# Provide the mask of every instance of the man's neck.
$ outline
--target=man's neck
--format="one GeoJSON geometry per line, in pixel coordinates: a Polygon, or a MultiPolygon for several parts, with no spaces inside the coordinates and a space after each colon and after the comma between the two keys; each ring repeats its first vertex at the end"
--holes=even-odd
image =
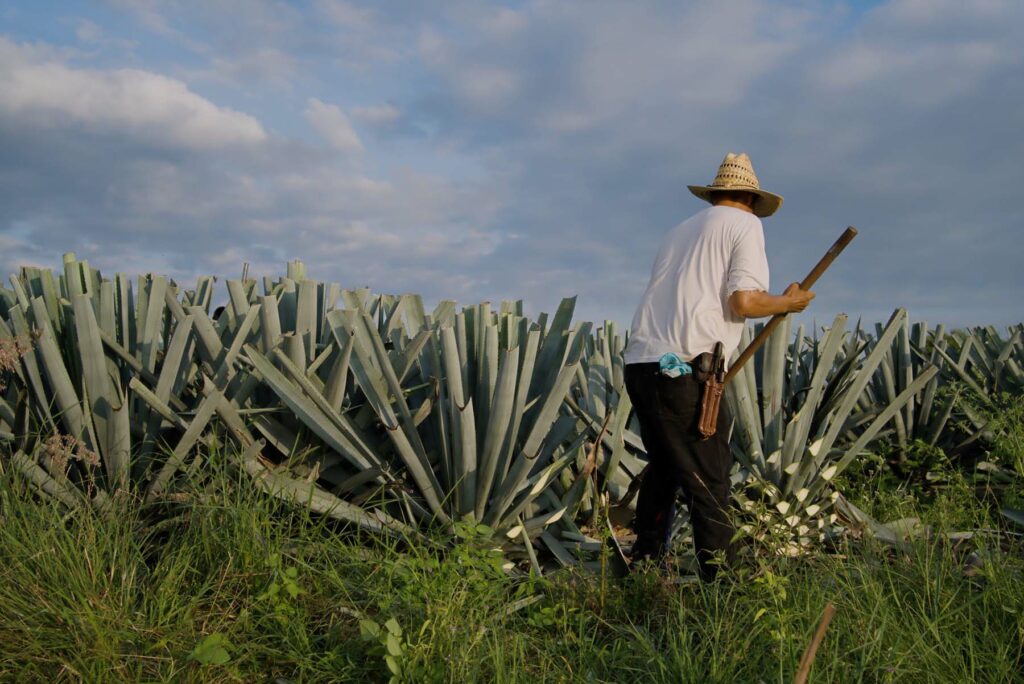
{"type": "Polygon", "coordinates": [[[739,209],[749,213],[754,213],[751,207],[745,203],[726,199],[722,199],[715,202],[713,206],[725,206],[739,209]]]}

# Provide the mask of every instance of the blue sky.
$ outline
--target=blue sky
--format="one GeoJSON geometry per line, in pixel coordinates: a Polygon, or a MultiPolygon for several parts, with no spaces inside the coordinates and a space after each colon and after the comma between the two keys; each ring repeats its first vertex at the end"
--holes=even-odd
{"type": "Polygon", "coordinates": [[[530,1],[510,3],[316,0],[292,3],[263,0],[113,0],[106,2],[7,2],[0,6],[0,269],[9,274],[22,264],[57,265],[63,251],[73,251],[106,271],[167,273],[186,283],[204,272],[236,278],[244,261],[257,273],[277,275],[289,259],[302,258],[315,278],[465,302],[522,298],[531,311],[550,310],[562,296],[579,294],[579,317],[628,323],[662,234],[703,205],[684,186],[710,180],[725,151],[748,151],[764,186],[785,196],[784,209],[765,223],[774,290],[800,278],[848,223],[862,232],[820,284],[808,317],[825,323],[838,311],[881,321],[898,305],[928,322],[1004,324],[1021,319],[1024,152],[1024,3],[1014,0],[895,0],[867,3],[734,0],[687,2],[530,1]]]}

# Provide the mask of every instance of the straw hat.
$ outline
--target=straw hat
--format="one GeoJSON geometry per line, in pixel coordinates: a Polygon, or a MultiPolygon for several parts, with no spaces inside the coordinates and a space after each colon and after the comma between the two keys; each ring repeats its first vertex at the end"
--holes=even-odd
{"type": "Polygon", "coordinates": [[[750,192],[757,196],[752,211],[758,217],[768,217],[775,213],[783,203],[783,197],[761,189],[749,157],[746,153],[728,153],[719,167],[718,172],[711,184],[707,186],[689,185],[688,189],[699,198],[710,202],[715,191],[741,191],[750,192]]]}

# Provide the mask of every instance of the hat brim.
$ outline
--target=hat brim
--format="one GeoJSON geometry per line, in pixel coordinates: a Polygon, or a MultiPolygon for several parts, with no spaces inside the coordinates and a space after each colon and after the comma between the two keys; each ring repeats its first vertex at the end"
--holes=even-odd
{"type": "Polygon", "coordinates": [[[767,217],[773,215],[783,205],[783,197],[779,195],[763,190],[751,187],[735,187],[708,186],[688,185],[688,189],[696,196],[704,201],[711,202],[712,195],[718,192],[748,192],[757,196],[752,210],[757,217],[767,217]]]}

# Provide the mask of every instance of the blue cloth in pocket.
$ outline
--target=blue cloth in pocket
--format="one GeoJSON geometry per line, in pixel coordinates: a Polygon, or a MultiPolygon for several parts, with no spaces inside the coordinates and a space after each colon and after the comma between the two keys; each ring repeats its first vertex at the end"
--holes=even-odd
{"type": "Polygon", "coordinates": [[[688,362],[682,360],[679,356],[674,353],[666,353],[660,357],[659,362],[660,373],[672,378],[688,375],[692,373],[692,368],[688,362]]]}

